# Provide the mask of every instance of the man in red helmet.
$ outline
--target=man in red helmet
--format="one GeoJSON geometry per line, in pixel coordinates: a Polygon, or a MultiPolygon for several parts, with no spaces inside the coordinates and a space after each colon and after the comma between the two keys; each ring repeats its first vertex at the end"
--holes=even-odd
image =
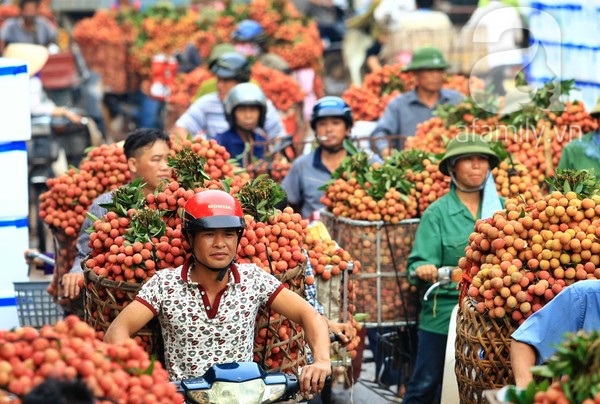
{"type": "Polygon", "coordinates": [[[155,317],[159,319],[165,347],[165,364],[172,381],[201,376],[212,364],[219,363],[252,361],[255,321],[260,306],[265,304],[303,327],[314,358],[313,364],[302,368],[300,383],[302,393],[319,393],[323,388],[325,379],[332,372],[329,357],[330,344],[327,324],[314,308],[298,295],[286,288],[274,277],[253,264],[234,264],[239,242],[245,227],[244,215],[239,201],[225,191],[205,190],[197,194],[184,205],[183,229],[193,253],[182,267],[158,271],[142,288],[135,299],[115,319],[107,331],[104,340],[110,343],[121,342],[129,338],[155,317]]]}

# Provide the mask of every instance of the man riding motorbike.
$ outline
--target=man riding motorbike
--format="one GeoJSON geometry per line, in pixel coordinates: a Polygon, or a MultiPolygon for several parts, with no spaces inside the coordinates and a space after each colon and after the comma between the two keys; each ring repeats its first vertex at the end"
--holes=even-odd
{"type": "Polygon", "coordinates": [[[228,193],[218,190],[203,190],[185,203],[183,222],[184,233],[192,249],[191,257],[181,267],[158,271],[142,288],[135,299],[117,317],[106,332],[105,342],[116,343],[128,339],[152,319],[158,317],[164,339],[166,366],[172,380],[179,380],[202,375],[212,365],[216,363],[252,361],[255,322],[259,307],[264,304],[303,327],[314,358],[313,363],[303,368],[299,379],[302,393],[318,393],[323,389],[326,377],[331,373],[329,354],[330,345],[327,325],[320,315],[303,298],[284,287],[277,279],[254,264],[234,264],[237,249],[245,227],[244,214],[239,201],[228,193]]]}

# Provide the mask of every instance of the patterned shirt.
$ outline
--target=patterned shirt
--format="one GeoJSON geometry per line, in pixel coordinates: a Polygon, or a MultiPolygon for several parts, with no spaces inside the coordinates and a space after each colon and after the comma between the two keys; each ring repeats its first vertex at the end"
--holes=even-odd
{"type": "MultiPolygon", "coordinates": [[[[317,310],[319,314],[324,315],[324,309],[321,303],[317,300],[317,296],[316,281],[311,284],[305,284],[305,296],[308,303],[317,310]]],[[[305,272],[307,277],[314,276],[314,274],[310,260],[307,253],[305,252],[306,257],[307,255],[306,268],[305,272]]]]}
{"type": "Polygon", "coordinates": [[[166,364],[171,381],[200,376],[213,364],[246,361],[252,361],[255,323],[259,307],[264,304],[269,306],[283,288],[282,284],[274,277],[253,264],[240,264],[231,266],[229,272],[229,283],[217,295],[212,307],[203,287],[190,279],[190,261],[177,268],[158,271],[141,289],[136,299],[147,307],[158,317],[163,334],[166,364]]]}
{"type": "MultiPolygon", "coordinates": [[[[227,131],[230,126],[226,118],[223,102],[219,98],[217,92],[212,92],[201,97],[191,105],[188,109],[176,122],[176,126],[185,128],[191,134],[196,135],[200,134],[208,139],[212,139],[219,133],[227,131]]],[[[271,101],[267,100],[267,109],[264,128],[270,140],[286,134],[280,116],[271,101]]]]}

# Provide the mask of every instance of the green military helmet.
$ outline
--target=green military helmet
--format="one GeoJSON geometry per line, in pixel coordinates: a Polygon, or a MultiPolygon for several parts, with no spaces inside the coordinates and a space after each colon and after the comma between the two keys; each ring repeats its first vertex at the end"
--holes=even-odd
{"type": "Polygon", "coordinates": [[[207,59],[207,65],[209,66],[221,56],[226,53],[233,52],[237,51],[236,50],[234,45],[230,43],[221,43],[214,46],[208,58],[207,59]]]}
{"type": "Polygon", "coordinates": [[[479,155],[488,157],[490,171],[499,164],[499,157],[491,149],[488,142],[478,135],[464,132],[459,134],[448,142],[445,155],[439,163],[439,168],[442,173],[449,176],[451,169],[459,158],[462,157],[472,155],[479,155]]]}
{"type": "Polygon", "coordinates": [[[412,58],[410,63],[401,70],[406,72],[409,71],[421,70],[436,69],[445,70],[450,67],[450,66],[439,49],[434,47],[424,47],[416,49],[413,53],[412,58]]]}

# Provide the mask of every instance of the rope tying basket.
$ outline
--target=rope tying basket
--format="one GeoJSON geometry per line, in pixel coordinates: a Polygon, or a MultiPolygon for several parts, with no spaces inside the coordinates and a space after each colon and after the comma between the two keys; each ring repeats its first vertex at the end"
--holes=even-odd
{"type": "MultiPolygon", "coordinates": [[[[266,307],[261,306],[257,318],[255,329],[254,354],[254,361],[263,364],[268,370],[292,373],[298,376],[298,367],[307,365],[306,350],[303,329],[297,324],[283,316],[279,315],[266,307]]],[[[305,263],[281,274],[273,274],[277,279],[287,286],[289,290],[304,298],[305,276],[305,263]]]]}
{"type": "MultiPolygon", "coordinates": [[[[141,283],[116,282],[97,275],[96,273],[88,269],[84,271],[84,276],[86,288],[84,310],[85,308],[85,321],[103,336],[111,323],[128,304],[135,299],[138,292],[142,287],[141,283]]],[[[149,354],[153,354],[161,358],[163,354],[162,349],[162,337],[158,323],[159,322],[155,319],[136,333],[134,338],[144,347],[149,354]]]]}
{"type": "Polygon", "coordinates": [[[500,319],[491,319],[476,311],[475,306],[470,298],[466,297],[462,301],[457,320],[457,332],[455,346],[456,361],[455,368],[459,390],[460,402],[464,404],[476,404],[484,402],[483,392],[487,390],[498,389],[506,385],[515,384],[510,361],[510,337],[518,326],[508,317],[500,319]]]}

